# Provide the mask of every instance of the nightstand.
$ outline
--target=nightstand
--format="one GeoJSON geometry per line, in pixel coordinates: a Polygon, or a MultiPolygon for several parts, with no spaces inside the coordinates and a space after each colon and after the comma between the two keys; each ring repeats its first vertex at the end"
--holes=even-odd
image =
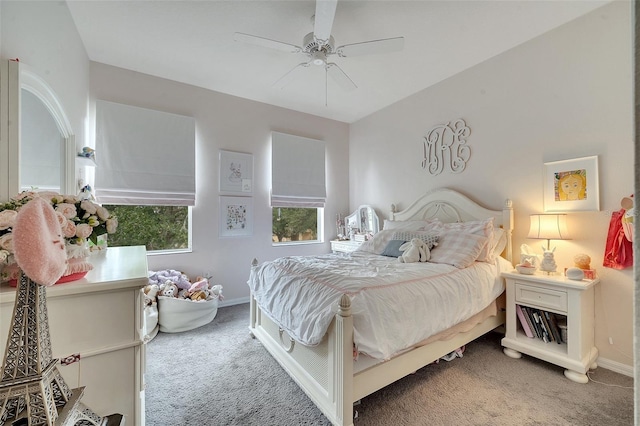
{"type": "Polygon", "coordinates": [[[330,240],[331,246],[331,250],[335,253],[341,252],[348,253],[353,251],[357,249],[362,243],[357,241],[351,240],[330,240]]]}
{"type": "Polygon", "coordinates": [[[502,340],[503,352],[509,357],[520,358],[523,353],[565,368],[564,374],[568,379],[580,383],[588,383],[586,372],[597,367],[598,350],[594,345],[594,290],[600,279],[575,281],[560,275],[548,275],[538,272],[533,275],[520,274],[515,271],[501,274],[506,281],[506,335],[502,340]],[[536,336],[535,330],[536,325],[534,312],[548,318],[539,318],[543,324],[537,327],[542,333],[550,324],[552,329],[548,333],[553,335],[552,331],[567,332],[560,335],[560,343],[555,339],[543,339],[536,336]],[[527,337],[522,321],[528,324],[531,320],[529,328],[534,337],[527,337]],[[562,325],[559,329],[553,323],[562,325]],[[521,306],[518,313],[517,305],[521,306]],[[563,328],[566,320],[566,329],[563,328]],[[547,324],[544,319],[549,319],[547,324]]]}

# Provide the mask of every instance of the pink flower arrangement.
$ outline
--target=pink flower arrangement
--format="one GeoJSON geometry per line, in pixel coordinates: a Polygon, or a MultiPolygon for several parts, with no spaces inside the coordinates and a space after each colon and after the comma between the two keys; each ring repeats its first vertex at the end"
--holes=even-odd
{"type": "MultiPolygon", "coordinates": [[[[50,202],[57,214],[66,242],[68,258],[86,256],[86,245],[87,239],[97,246],[99,235],[112,234],[116,231],[118,223],[116,218],[111,215],[108,210],[90,200],[84,199],[74,195],[62,195],[52,192],[43,192],[25,191],[12,198],[6,203],[0,205],[0,266],[13,264],[13,246],[12,227],[18,212],[20,208],[36,197],[43,198],[50,202]]],[[[0,282],[14,278],[12,271],[16,268],[2,268],[0,275],[0,282]]]]}

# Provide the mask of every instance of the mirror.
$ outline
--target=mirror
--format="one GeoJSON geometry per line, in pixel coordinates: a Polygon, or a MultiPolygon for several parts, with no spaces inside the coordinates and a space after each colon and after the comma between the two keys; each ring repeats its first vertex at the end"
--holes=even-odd
{"type": "Polygon", "coordinates": [[[379,220],[377,215],[372,207],[367,205],[361,205],[350,215],[345,217],[345,224],[347,235],[352,239],[357,239],[355,235],[360,235],[367,236],[363,239],[368,239],[368,236],[371,236],[379,232],[379,220]]]}
{"type": "Polygon", "coordinates": [[[62,188],[64,179],[64,153],[65,139],[61,133],[54,119],[47,108],[36,95],[23,88],[21,92],[21,105],[20,112],[21,116],[20,153],[20,191],[29,190],[33,188],[45,191],[63,192],[62,188]]]}
{"type": "Polygon", "coordinates": [[[14,61],[9,61],[9,92],[20,93],[15,97],[10,97],[9,106],[9,117],[19,116],[20,131],[10,131],[9,142],[11,152],[20,152],[17,162],[18,168],[9,171],[8,182],[8,195],[13,196],[23,190],[36,187],[40,190],[51,190],[66,194],[76,194],[75,183],[75,138],[63,107],[54,91],[47,83],[24,64],[14,61]]]}

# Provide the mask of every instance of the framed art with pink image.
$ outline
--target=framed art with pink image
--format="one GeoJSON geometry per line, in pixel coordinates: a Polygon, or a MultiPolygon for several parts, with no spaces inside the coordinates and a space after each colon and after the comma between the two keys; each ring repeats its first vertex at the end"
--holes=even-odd
{"type": "Polygon", "coordinates": [[[598,156],[592,156],[581,158],[548,162],[544,163],[544,212],[593,211],[599,211],[599,190],[598,167],[598,156]]]}

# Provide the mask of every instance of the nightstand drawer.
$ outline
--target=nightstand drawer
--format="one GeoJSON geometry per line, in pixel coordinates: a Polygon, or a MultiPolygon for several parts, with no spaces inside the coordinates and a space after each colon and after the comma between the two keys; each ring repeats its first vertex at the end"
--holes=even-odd
{"type": "Polygon", "coordinates": [[[560,291],[526,285],[516,282],[515,285],[515,301],[526,305],[531,304],[538,307],[557,310],[563,312],[567,312],[567,293],[560,291]]]}

